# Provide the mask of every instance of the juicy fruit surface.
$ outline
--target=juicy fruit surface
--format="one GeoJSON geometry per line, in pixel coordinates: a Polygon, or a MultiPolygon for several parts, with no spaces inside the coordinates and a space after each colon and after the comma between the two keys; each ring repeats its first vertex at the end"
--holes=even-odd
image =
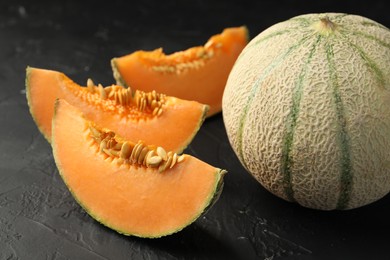
{"type": "Polygon", "coordinates": [[[163,54],[162,48],[152,51],[138,51],[122,57],[114,58],[112,61],[114,76],[117,80],[118,84],[126,85],[136,89],[147,91],[155,90],[158,92],[188,100],[195,100],[199,102],[210,106],[208,117],[221,111],[222,96],[228,75],[233,65],[239,54],[248,42],[248,32],[246,27],[226,28],[221,34],[211,37],[207,43],[203,46],[195,47],[168,55],[163,54]]]}
{"type": "Polygon", "coordinates": [[[114,85],[103,88],[101,85],[95,85],[91,80],[89,86],[83,87],[74,82],[63,73],[55,71],[29,67],[26,76],[27,97],[31,113],[37,125],[46,138],[50,143],[51,137],[51,123],[54,112],[54,103],[56,98],[62,98],[81,109],[87,118],[116,132],[129,140],[141,140],[163,146],[169,150],[180,152],[189,144],[199,129],[206,115],[208,107],[195,101],[187,101],[157,93],[153,91],[147,93],[140,91],[135,91],[114,85]]]}
{"type": "Polygon", "coordinates": [[[223,116],[229,139],[238,157],[247,170],[252,173],[261,184],[273,193],[284,199],[297,202],[306,207],[329,210],[354,208],[368,204],[386,195],[390,189],[390,74],[386,72],[390,66],[390,33],[388,29],[372,20],[360,16],[335,13],[302,15],[277,24],[267,29],[252,40],[243,51],[230,74],[223,98],[223,116]]]}
{"type": "MultiPolygon", "coordinates": [[[[184,159],[173,166],[162,171],[154,165],[145,166],[141,163],[134,162],[140,155],[136,157],[127,153],[127,155],[111,155],[102,148],[102,140],[98,140],[90,125],[97,126],[84,118],[80,111],[63,100],[58,100],[53,125],[53,133],[52,144],[54,157],[60,173],[64,181],[75,198],[93,218],[107,226],[123,234],[144,237],[158,237],[171,234],[180,230],[195,221],[210,204],[220,185],[224,172],[205,163],[189,155],[185,155],[184,159]]],[[[100,128],[101,134],[116,136],[113,132],[100,128]]],[[[125,139],[117,138],[119,143],[125,139]]],[[[107,142],[104,147],[109,148],[107,142]]],[[[150,149],[154,149],[152,145],[150,149]]]]}
{"type": "Polygon", "coordinates": [[[60,81],[62,77],[61,73],[56,72],[47,70],[42,70],[28,67],[26,71],[26,95],[29,107],[30,112],[39,129],[47,141],[51,142],[51,123],[54,112],[54,103],[57,98],[62,98],[62,91],[58,86],[60,81]]]}

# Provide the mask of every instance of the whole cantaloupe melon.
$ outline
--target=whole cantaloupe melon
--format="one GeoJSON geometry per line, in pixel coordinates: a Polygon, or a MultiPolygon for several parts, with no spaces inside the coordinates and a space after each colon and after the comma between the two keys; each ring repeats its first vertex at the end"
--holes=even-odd
{"type": "Polygon", "coordinates": [[[296,202],[305,207],[326,210],[356,208],[373,202],[385,196],[390,190],[390,29],[370,19],[356,15],[336,13],[302,15],[274,25],[264,31],[249,42],[240,55],[229,76],[223,97],[223,117],[229,140],[241,163],[267,190],[286,200],[296,202]]]}

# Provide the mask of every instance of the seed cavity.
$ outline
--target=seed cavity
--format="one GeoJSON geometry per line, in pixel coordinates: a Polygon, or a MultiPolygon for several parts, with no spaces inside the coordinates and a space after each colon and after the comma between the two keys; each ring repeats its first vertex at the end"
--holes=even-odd
{"type": "Polygon", "coordinates": [[[162,112],[163,108],[163,105],[165,102],[166,95],[158,93],[157,92],[153,90],[152,92],[145,92],[137,90],[135,93],[134,98],[135,103],[137,107],[140,111],[143,111],[150,110],[154,116],[160,116],[162,112]]]}
{"type": "Polygon", "coordinates": [[[151,66],[151,70],[161,73],[174,74],[172,73],[180,74],[187,70],[195,70],[200,68],[204,66],[206,62],[214,56],[214,50],[222,47],[218,43],[210,42],[204,46],[206,47],[201,47],[192,52],[188,54],[185,61],[179,62],[180,63],[175,62],[171,62],[171,59],[167,58],[165,64],[159,64],[151,66]]]}
{"type": "Polygon", "coordinates": [[[88,78],[87,81],[86,93],[84,92],[78,93],[90,102],[104,101],[108,101],[107,106],[109,108],[114,109],[115,105],[120,111],[124,109],[123,107],[134,107],[141,112],[148,113],[154,116],[160,116],[163,111],[163,107],[165,103],[166,95],[158,93],[155,91],[149,92],[145,92],[137,90],[133,93],[130,88],[125,88],[120,86],[114,85],[104,87],[99,82],[96,86],[92,79],[88,78]],[[116,106],[122,106],[121,108],[116,106]]]}
{"type": "Polygon", "coordinates": [[[163,147],[151,145],[147,145],[141,140],[136,143],[133,143],[128,141],[124,141],[118,136],[114,132],[99,128],[91,122],[90,122],[88,127],[89,135],[92,139],[94,144],[98,147],[98,151],[108,157],[109,157],[119,165],[122,164],[133,165],[150,168],[156,168],[160,173],[172,168],[177,164],[183,161],[185,157],[184,155],[179,155],[171,151],[166,151],[163,147]]]}

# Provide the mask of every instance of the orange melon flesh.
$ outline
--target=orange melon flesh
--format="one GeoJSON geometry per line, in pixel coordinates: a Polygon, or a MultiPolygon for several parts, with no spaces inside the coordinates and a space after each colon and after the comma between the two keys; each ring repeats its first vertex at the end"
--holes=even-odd
{"type": "MultiPolygon", "coordinates": [[[[50,143],[51,137],[51,123],[54,111],[54,103],[56,98],[62,98],[81,109],[87,118],[114,131],[128,140],[140,140],[162,146],[169,150],[179,152],[183,151],[193,138],[199,129],[205,117],[208,107],[197,102],[184,100],[173,97],[165,97],[165,102],[163,106],[163,112],[158,116],[153,116],[151,110],[139,111],[134,103],[125,105],[117,104],[110,97],[103,100],[99,97],[99,93],[91,94],[86,87],[83,87],[74,82],[63,73],[55,71],[29,67],[26,76],[26,92],[31,114],[40,130],[50,143]]],[[[123,89],[123,87],[115,86],[110,86],[123,89]]]]}
{"type": "Polygon", "coordinates": [[[248,32],[246,26],[239,27],[227,28],[220,34],[212,36],[204,46],[199,46],[191,48],[168,55],[164,54],[161,48],[153,51],[145,51],[141,50],[118,58],[113,58],[111,62],[114,74],[118,84],[128,86],[145,91],[149,91],[153,90],[183,99],[190,100],[195,100],[199,102],[211,106],[207,116],[211,116],[221,111],[222,105],[221,106],[223,92],[229,73],[239,54],[246,45],[248,41],[248,32]]]}
{"type": "Polygon", "coordinates": [[[54,157],[61,176],[72,194],[84,209],[95,219],[105,225],[123,234],[144,237],[159,237],[179,231],[196,220],[210,204],[217,193],[223,179],[224,171],[214,167],[187,154],[184,160],[173,167],[160,173],[156,168],[126,164],[120,164],[104,155],[92,141],[88,133],[88,121],[76,107],[72,106],[64,100],[58,100],[56,104],[56,110],[53,122],[52,144],[54,157]]]}
{"type": "Polygon", "coordinates": [[[39,129],[46,139],[50,142],[51,138],[51,123],[54,112],[54,103],[57,97],[62,98],[63,97],[62,92],[59,86],[59,83],[62,79],[62,74],[54,71],[37,69],[28,67],[26,71],[26,95],[30,111],[31,114],[39,129]]]}

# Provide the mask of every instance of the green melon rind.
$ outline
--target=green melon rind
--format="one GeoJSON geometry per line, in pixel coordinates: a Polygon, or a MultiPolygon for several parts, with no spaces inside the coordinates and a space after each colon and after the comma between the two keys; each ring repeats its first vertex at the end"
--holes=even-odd
{"type": "Polygon", "coordinates": [[[130,87],[124,80],[121,75],[121,74],[118,69],[117,63],[116,62],[117,58],[113,58],[112,60],[111,58],[111,65],[113,73],[113,76],[116,81],[116,84],[127,88],[130,87]]]}
{"type": "Polygon", "coordinates": [[[198,133],[200,129],[207,117],[207,114],[209,110],[209,105],[203,104],[202,116],[201,117],[196,128],[194,130],[192,134],[193,135],[190,135],[186,141],[186,143],[181,147],[177,151],[177,153],[182,153],[189,145],[195,137],[197,133],[198,133]]]}
{"type": "Polygon", "coordinates": [[[149,235],[145,234],[131,233],[120,229],[100,219],[98,215],[94,214],[92,210],[79,199],[68,184],[65,177],[62,173],[62,168],[60,160],[57,155],[57,149],[55,139],[55,126],[56,114],[58,103],[58,98],[54,104],[55,108],[52,123],[53,139],[52,146],[53,156],[58,169],[59,174],[64,182],[69,191],[72,195],[75,200],[91,217],[101,224],[123,235],[130,236],[134,236],[142,238],[162,238],[160,237],[171,235],[178,232],[182,230],[197,220],[201,216],[205,214],[218,200],[223,189],[224,183],[224,177],[227,172],[228,171],[217,168],[215,168],[215,174],[216,178],[213,190],[208,197],[198,213],[194,217],[194,218],[173,230],[170,230],[166,232],[157,234],[151,234],[149,235]]]}

